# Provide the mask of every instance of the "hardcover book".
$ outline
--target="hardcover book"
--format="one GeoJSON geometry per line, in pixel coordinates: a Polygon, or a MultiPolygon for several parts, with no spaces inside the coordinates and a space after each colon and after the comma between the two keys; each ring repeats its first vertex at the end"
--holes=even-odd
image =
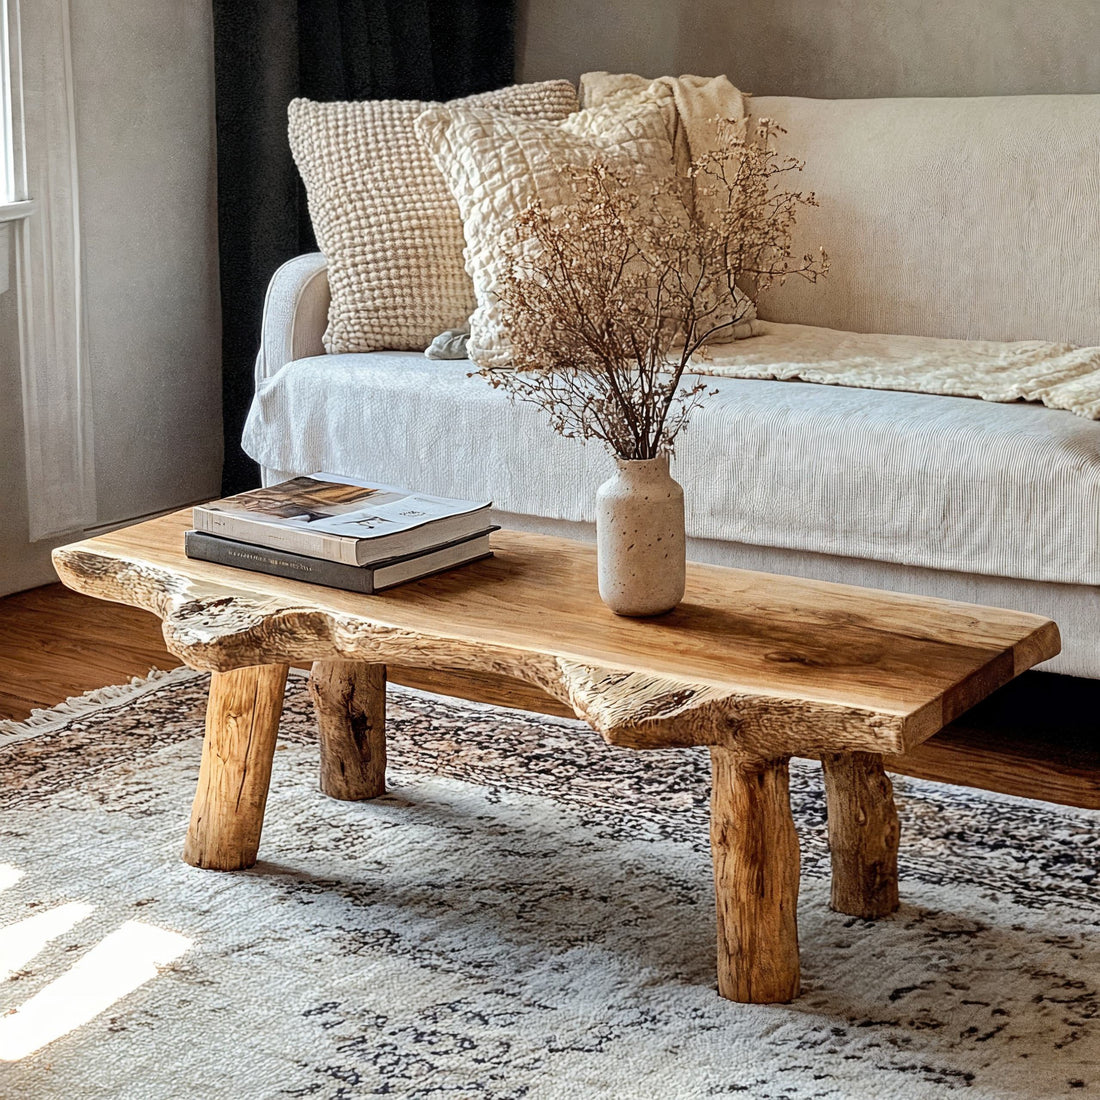
{"type": "Polygon", "coordinates": [[[319,473],[195,506],[193,517],[195,531],[285,552],[355,566],[369,565],[459,540],[486,531],[491,502],[475,502],[436,497],[387,486],[358,483],[350,479],[319,473]]]}
{"type": "Polygon", "coordinates": [[[190,558],[304,582],[370,595],[401,584],[491,556],[489,533],[500,528],[494,526],[473,536],[419,553],[397,557],[369,566],[355,566],[239,542],[195,531],[185,532],[185,554],[190,558]]]}

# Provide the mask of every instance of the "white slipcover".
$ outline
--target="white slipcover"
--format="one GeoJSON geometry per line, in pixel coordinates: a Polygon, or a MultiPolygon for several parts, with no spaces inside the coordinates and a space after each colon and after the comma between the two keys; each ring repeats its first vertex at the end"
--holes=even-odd
{"type": "MultiPolygon", "coordinates": [[[[714,390],[681,439],[673,471],[686,490],[688,536],[1038,581],[1100,584],[1100,424],[1040,406],[796,383],[713,378],[714,390]]],[[[392,481],[435,493],[465,497],[491,495],[499,508],[514,514],[590,522],[596,488],[610,472],[610,458],[599,448],[559,438],[534,406],[513,403],[471,372],[469,361],[431,362],[418,353],[378,352],[299,359],[260,383],[244,433],[244,449],[265,467],[300,472],[320,470],[392,481]]]]}

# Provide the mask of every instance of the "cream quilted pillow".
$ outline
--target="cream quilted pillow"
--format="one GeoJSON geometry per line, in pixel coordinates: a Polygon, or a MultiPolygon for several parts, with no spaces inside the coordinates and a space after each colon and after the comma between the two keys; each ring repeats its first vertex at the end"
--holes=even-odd
{"type": "Polygon", "coordinates": [[[465,228],[467,269],[473,279],[478,304],[470,319],[469,357],[481,367],[509,366],[510,348],[503,326],[503,309],[499,294],[507,263],[501,245],[516,216],[538,197],[547,209],[566,203],[572,196],[567,167],[588,165],[597,160],[626,163],[653,177],[669,176],[674,170],[672,149],[662,111],[655,105],[643,105],[625,111],[613,106],[580,111],[559,123],[532,122],[491,110],[451,107],[428,110],[416,121],[416,129],[448,181],[461,209],[465,228]]]}
{"type": "MultiPolygon", "coordinates": [[[[462,221],[451,191],[413,130],[416,117],[436,103],[392,100],[320,103],[296,98],[289,106],[289,139],[294,158],[305,184],[311,217],[318,244],[327,259],[331,302],[324,344],[329,354],[383,349],[424,349],[441,330],[462,327],[475,304],[472,284],[464,269],[462,221]]],[[[561,80],[519,85],[454,101],[451,105],[499,109],[526,119],[561,120],[577,109],[576,90],[569,82],[561,80]]]]}

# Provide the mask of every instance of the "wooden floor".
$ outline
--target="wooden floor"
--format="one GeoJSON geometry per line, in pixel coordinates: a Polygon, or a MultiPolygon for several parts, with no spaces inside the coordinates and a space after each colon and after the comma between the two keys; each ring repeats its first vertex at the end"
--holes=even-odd
{"type": "MultiPolygon", "coordinates": [[[[1100,810],[1100,682],[1029,672],[909,755],[887,761],[893,771],[1100,810]]],[[[84,597],[55,584],[0,599],[0,718],[23,719],[35,708],[48,707],[72,695],[180,664],[163,646],[158,621],[149,613],[84,597]]],[[[558,714],[566,713],[558,701],[518,681],[478,676],[425,673],[421,670],[390,668],[391,680],[475,699],[558,714]]]]}

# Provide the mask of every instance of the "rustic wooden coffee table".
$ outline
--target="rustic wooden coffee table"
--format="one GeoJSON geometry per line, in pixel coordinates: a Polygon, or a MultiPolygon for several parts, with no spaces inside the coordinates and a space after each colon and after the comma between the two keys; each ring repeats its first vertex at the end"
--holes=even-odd
{"type": "Polygon", "coordinates": [[[712,761],[711,840],[717,900],[719,992],[738,1002],[783,1002],[800,991],[796,916],[800,853],[788,797],[788,759],[793,755],[821,758],[825,774],[835,909],[862,917],[881,917],[897,908],[898,822],[881,755],[904,753],[1022,671],[1059,652],[1055,623],[1022,613],[724,568],[690,565],[685,602],[667,617],[642,621],[617,618],[598,601],[594,549],[579,542],[503,531],[493,537],[496,557],[371,598],[189,560],[182,554],[189,513],[181,512],[56,550],[53,557],[61,580],[78,592],[151,610],[161,618],[167,647],[192,668],[212,671],[202,762],[183,859],[196,866],[229,870],[251,866],[256,860],[288,664],[312,661],[310,688],[320,724],[321,789],[338,799],[369,799],[385,792],[385,664],[506,674],[538,686],[569,705],[611,744],[634,749],[708,745],[712,761]]]}

